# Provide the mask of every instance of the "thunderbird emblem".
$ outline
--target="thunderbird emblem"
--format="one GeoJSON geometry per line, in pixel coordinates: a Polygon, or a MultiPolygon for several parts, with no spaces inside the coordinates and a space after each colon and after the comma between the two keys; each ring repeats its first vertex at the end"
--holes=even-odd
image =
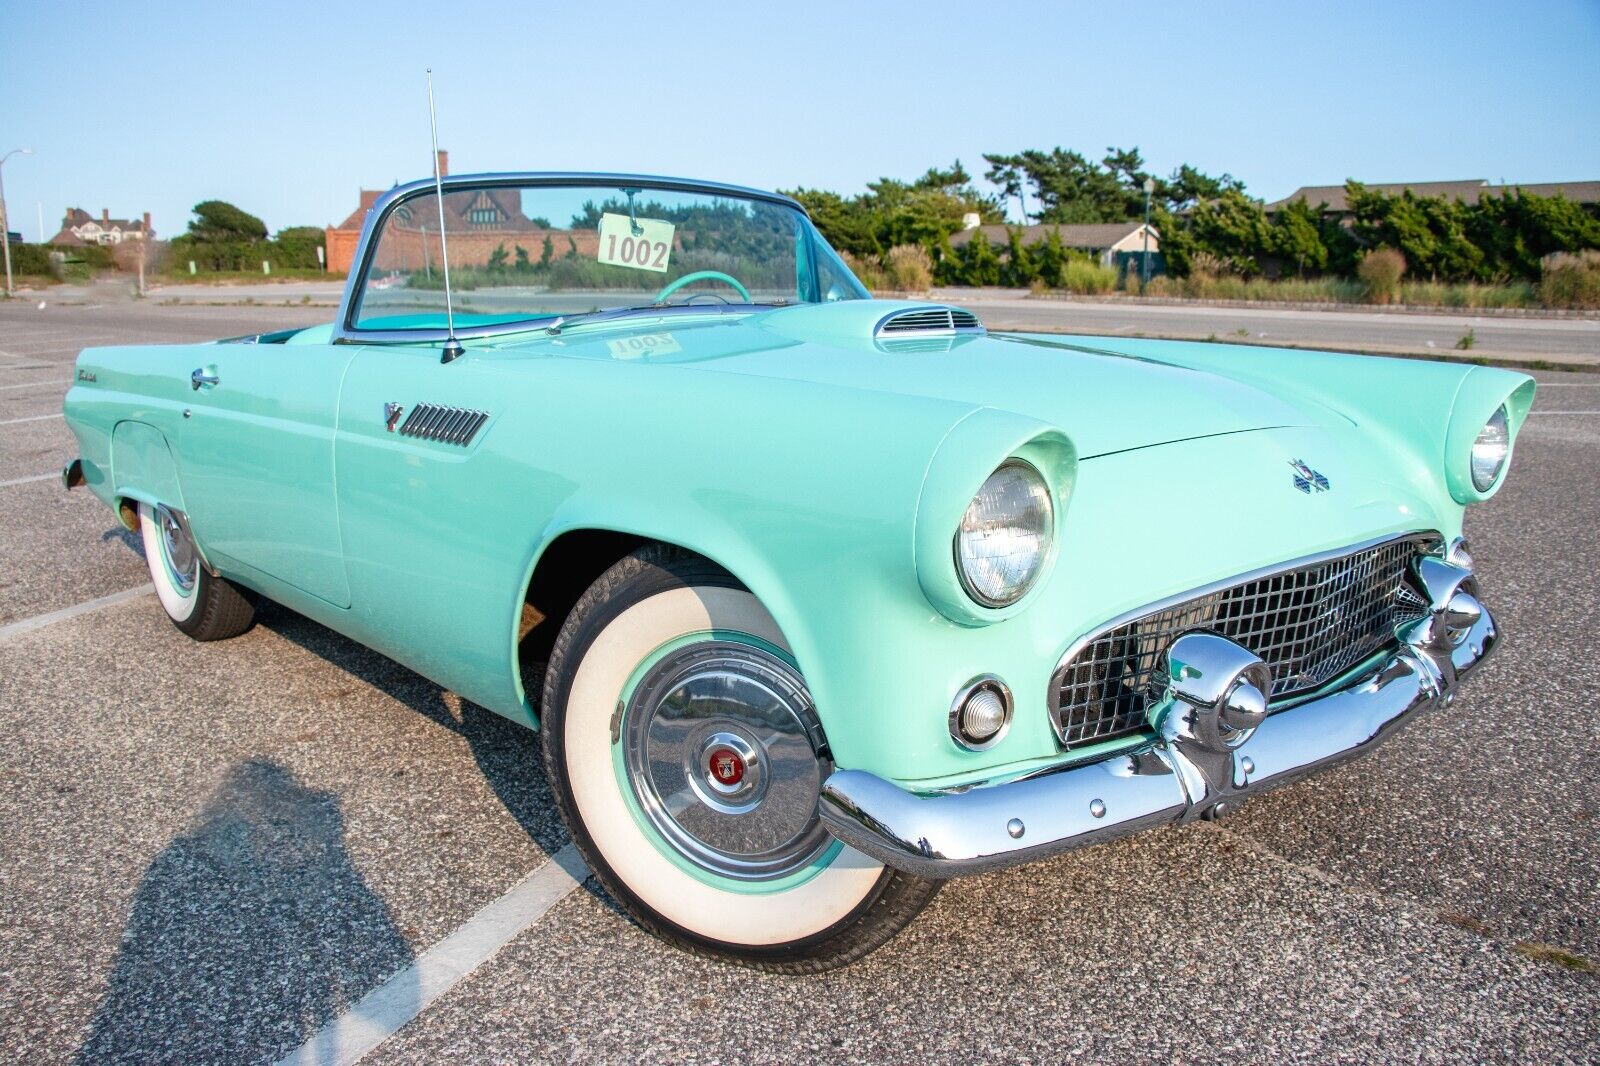
{"type": "Polygon", "coordinates": [[[1298,458],[1289,462],[1294,472],[1293,479],[1295,487],[1305,493],[1328,491],[1331,487],[1329,479],[1298,458]]]}
{"type": "Polygon", "coordinates": [[[387,431],[393,433],[396,429],[397,425],[404,410],[403,405],[395,402],[387,402],[384,406],[384,415],[387,431]]]}

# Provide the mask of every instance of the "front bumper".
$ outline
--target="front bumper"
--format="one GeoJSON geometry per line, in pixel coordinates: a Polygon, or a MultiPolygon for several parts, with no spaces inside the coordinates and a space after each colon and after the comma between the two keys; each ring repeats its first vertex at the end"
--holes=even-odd
{"type": "Polygon", "coordinates": [[[1465,550],[1455,545],[1442,557],[1423,557],[1415,573],[1430,602],[1428,615],[1399,629],[1399,647],[1379,666],[1339,689],[1261,718],[1252,718],[1237,693],[1254,678],[1261,661],[1240,646],[1213,634],[1184,634],[1168,657],[1176,667],[1165,698],[1150,714],[1156,737],[1137,750],[1093,763],[985,785],[931,793],[912,792],[863,770],[837,770],[824,783],[818,811],[835,838],[892,867],[929,878],[951,878],[1031,861],[1159,825],[1225,814],[1246,798],[1371,750],[1426,708],[1450,703],[1460,678],[1485,658],[1499,638],[1492,616],[1479,602],[1465,550]]]}

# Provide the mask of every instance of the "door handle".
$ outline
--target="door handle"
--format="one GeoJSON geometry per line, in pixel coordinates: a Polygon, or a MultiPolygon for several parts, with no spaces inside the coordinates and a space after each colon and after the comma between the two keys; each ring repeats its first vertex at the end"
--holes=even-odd
{"type": "Polygon", "coordinates": [[[191,384],[193,389],[197,391],[204,385],[215,386],[220,383],[220,377],[214,373],[207,373],[205,368],[197,368],[191,372],[191,384]]]}

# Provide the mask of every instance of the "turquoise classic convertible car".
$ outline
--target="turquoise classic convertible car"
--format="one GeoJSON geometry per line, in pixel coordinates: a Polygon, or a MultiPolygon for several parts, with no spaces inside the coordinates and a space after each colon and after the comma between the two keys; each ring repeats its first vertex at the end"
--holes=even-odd
{"type": "Polygon", "coordinates": [[[1425,708],[1445,704],[1497,640],[1462,537],[1463,510],[1499,490],[1535,386],[1503,369],[1213,344],[992,333],[962,307],[871,299],[795,202],[780,195],[702,182],[600,173],[457,176],[395,188],[372,208],[336,321],[316,327],[209,343],[86,349],[64,407],[81,452],[65,471],[140,532],[162,606],[197,641],[231,637],[249,627],[258,595],[282,603],[411,667],[449,690],[543,733],[544,771],[573,839],[605,889],[646,929],[696,952],[786,973],[817,970],[859,959],[909,923],[945,879],[1042,858],[1152,826],[1222,815],[1252,795],[1369,749],[1425,708]]]}

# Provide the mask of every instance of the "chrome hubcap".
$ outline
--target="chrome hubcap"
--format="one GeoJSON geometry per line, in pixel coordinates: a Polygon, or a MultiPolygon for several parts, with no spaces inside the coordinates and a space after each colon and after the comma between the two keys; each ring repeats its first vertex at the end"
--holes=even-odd
{"type": "Polygon", "coordinates": [[[833,767],[826,754],[817,752],[822,733],[802,678],[785,659],[762,648],[731,640],[707,640],[670,653],[646,671],[625,706],[619,738],[628,785],[645,819],[677,854],[710,873],[739,880],[760,881],[782,877],[809,864],[832,843],[816,812],[822,783],[833,767]]]}
{"type": "Polygon", "coordinates": [[[179,591],[185,594],[192,592],[198,578],[198,553],[186,526],[173,511],[165,506],[158,506],[157,518],[161,534],[161,542],[165,563],[172,581],[179,591]]]}

